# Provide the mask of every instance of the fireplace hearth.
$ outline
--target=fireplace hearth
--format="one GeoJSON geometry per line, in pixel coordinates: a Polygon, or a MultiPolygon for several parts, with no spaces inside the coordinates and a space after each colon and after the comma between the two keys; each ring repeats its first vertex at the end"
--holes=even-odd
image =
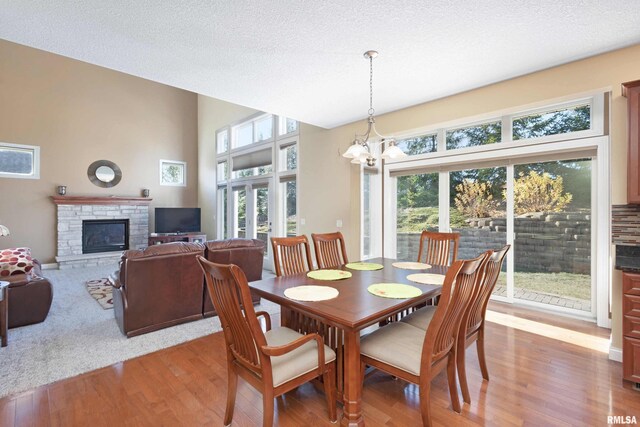
{"type": "Polygon", "coordinates": [[[129,249],[129,219],[106,219],[102,220],[82,220],[82,254],[104,252],[121,251],[129,249]]]}

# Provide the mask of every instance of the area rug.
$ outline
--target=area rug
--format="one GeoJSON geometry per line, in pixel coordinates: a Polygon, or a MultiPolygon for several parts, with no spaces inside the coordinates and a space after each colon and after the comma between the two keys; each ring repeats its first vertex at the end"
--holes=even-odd
{"type": "MultiPolygon", "coordinates": [[[[0,347],[0,397],[11,395],[62,379],[74,376],[201,337],[221,330],[218,318],[214,317],[183,324],[128,339],[122,334],[116,323],[113,310],[97,309],[95,301],[86,290],[85,283],[91,279],[106,277],[118,267],[114,265],[62,270],[44,270],[43,275],[51,281],[53,288],[53,303],[49,314],[45,322],[9,330],[7,347],[0,347]]],[[[279,314],[279,306],[264,300],[255,310],[267,311],[274,320],[279,314]]]]}
{"type": "Polygon", "coordinates": [[[104,309],[113,309],[112,284],[108,278],[102,278],[100,279],[95,279],[87,281],[85,285],[89,293],[100,305],[104,309]]]}

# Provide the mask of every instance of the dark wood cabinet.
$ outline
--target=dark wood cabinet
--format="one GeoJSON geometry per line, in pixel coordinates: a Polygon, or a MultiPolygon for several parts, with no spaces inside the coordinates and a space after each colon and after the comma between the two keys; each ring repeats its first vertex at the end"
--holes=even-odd
{"type": "Polygon", "coordinates": [[[640,274],[623,272],[623,302],[622,306],[623,316],[623,375],[624,379],[635,382],[640,383],[640,274]]]}
{"type": "Polygon", "coordinates": [[[206,234],[196,233],[186,233],[184,234],[157,234],[149,236],[148,245],[150,246],[154,245],[179,241],[197,243],[206,243],[206,234]]]}
{"type": "Polygon", "coordinates": [[[639,172],[640,166],[640,80],[622,83],[622,95],[627,98],[628,114],[628,154],[627,177],[627,203],[632,204],[640,204],[640,176],[639,172]]]}

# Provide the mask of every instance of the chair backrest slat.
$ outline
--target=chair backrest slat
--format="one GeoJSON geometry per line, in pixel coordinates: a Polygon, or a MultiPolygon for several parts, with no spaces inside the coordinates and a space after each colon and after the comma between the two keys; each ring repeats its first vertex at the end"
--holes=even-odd
{"type": "Polygon", "coordinates": [[[347,256],[344,238],[341,232],[333,232],[335,233],[312,234],[317,264],[320,269],[340,266],[349,262],[347,256]]]}
{"type": "Polygon", "coordinates": [[[423,347],[422,361],[424,373],[428,369],[425,363],[429,366],[447,356],[455,344],[460,323],[478,283],[478,277],[487,258],[486,253],[472,260],[460,261],[454,261],[447,272],[437,308],[427,330],[423,347]]]}
{"type": "Polygon", "coordinates": [[[201,256],[197,257],[205,276],[207,288],[217,314],[221,322],[228,350],[228,354],[241,364],[261,377],[263,366],[261,357],[257,349],[266,344],[266,340],[258,321],[252,303],[249,287],[243,271],[235,265],[228,265],[216,264],[207,260],[201,256]]]}
{"type": "Polygon", "coordinates": [[[312,264],[310,248],[308,240],[305,235],[300,236],[279,238],[273,237],[271,239],[273,251],[274,265],[274,269],[277,276],[285,276],[302,273],[312,270],[312,264]]]}
{"type": "Polygon", "coordinates": [[[489,257],[484,268],[484,274],[478,288],[477,294],[469,308],[469,312],[466,316],[462,333],[468,335],[479,329],[483,323],[489,299],[497,282],[504,260],[511,245],[507,245],[495,252],[489,257]]]}
{"type": "Polygon", "coordinates": [[[437,265],[448,266],[457,259],[457,255],[460,235],[457,233],[446,233],[423,231],[420,238],[420,244],[417,262],[422,262],[433,265],[437,265]]]}

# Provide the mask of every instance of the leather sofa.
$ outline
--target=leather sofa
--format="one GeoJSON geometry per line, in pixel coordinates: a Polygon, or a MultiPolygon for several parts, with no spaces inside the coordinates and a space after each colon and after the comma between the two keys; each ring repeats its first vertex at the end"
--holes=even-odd
{"type": "Polygon", "coordinates": [[[29,274],[21,274],[4,277],[0,280],[10,282],[8,291],[9,295],[8,308],[8,327],[13,328],[43,322],[48,315],[51,306],[53,295],[53,291],[52,286],[48,279],[42,277],[41,265],[38,261],[33,259],[34,266],[29,274]]]}
{"type": "MultiPolygon", "coordinates": [[[[225,264],[236,264],[244,271],[249,281],[260,280],[262,276],[264,245],[260,240],[242,239],[228,239],[230,240],[210,241],[205,244],[181,242],[175,242],[151,246],[143,250],[129,250],[124,252],[121,258],[120,267],[112,279],[113,289],[114,315],[122,333],[129,337],[135,336],[183,323],[216,315],[204,283],[204,276],[196,259],[196,255],[203,255],[213,262],[225,264]]],[[[259,297],[252,294],[254,305],[260,301],[259,297]]]]}
{"type": "Polygon", "coordinates": [[[115,318],[121,330],[127,337],[131,337],[202,318],[203,296],[203,274],[196,259],[196,255],[204,255],[205,247],[201,243],[173,242],[165,244],[151,246],[143,250],[129,250],[124,252],[121,258],[119,271],[113,285],[113,297],[115,318]]]}
{"type": "MultiPolygon", "coordinates": [[[[238,238],[234,239],[211,241],[206,242],[206,258],[210,261],[220,264],[234,264],[241,268],[245,274],[249,282],[262,279],[263,262],[265,245],[261,240],[253,239],[243,239],[238,238]]],[[[216,314],[207,290],[206,286],[204,286],[204,305],[203,312],[205,317],[210,317],[216,314]]],[[[252,301],[254,305],[260,303],[260,297],[252,292],[252,301]]]]}

